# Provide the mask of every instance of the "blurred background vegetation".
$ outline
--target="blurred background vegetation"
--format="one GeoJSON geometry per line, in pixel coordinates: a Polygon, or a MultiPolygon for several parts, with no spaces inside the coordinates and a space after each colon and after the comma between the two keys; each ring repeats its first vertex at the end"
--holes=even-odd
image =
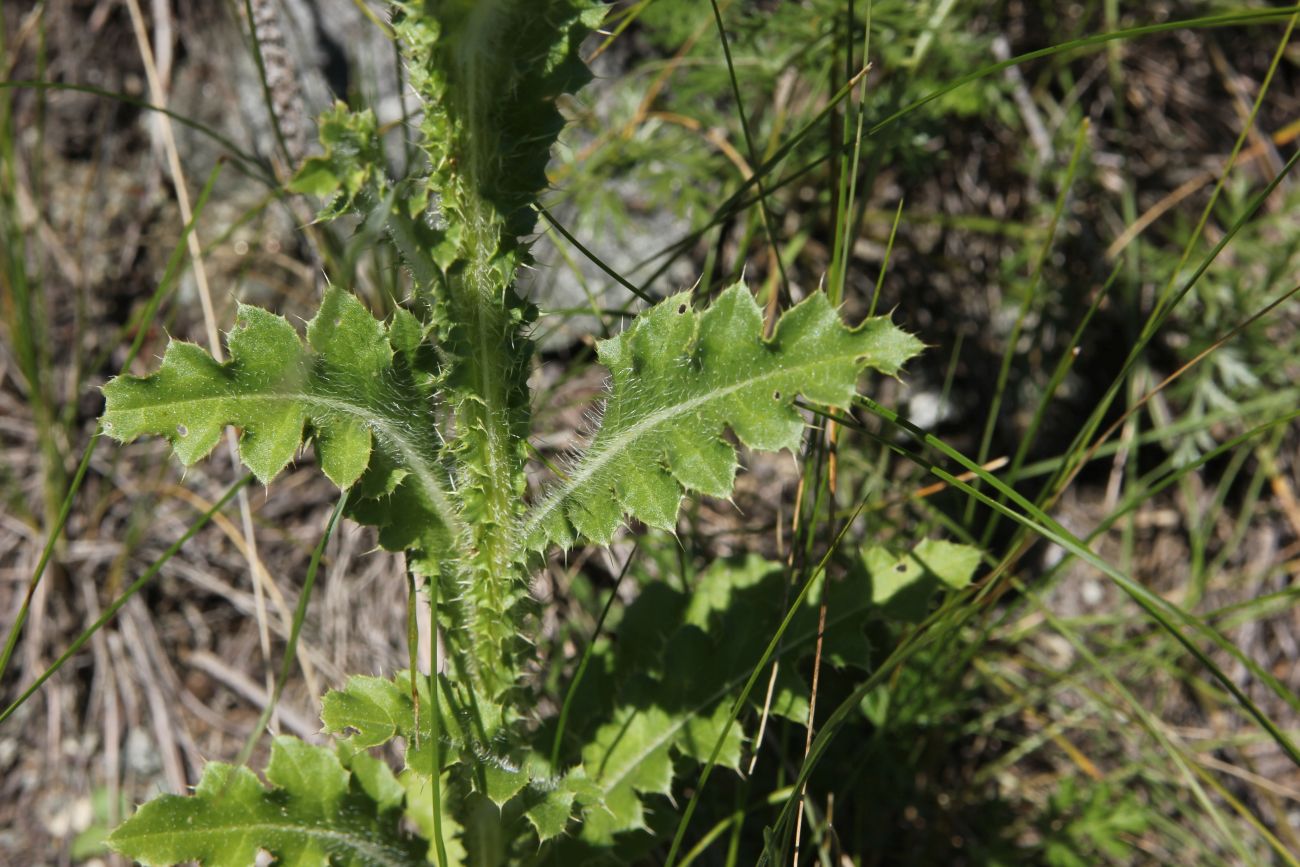
{"type": "MultiPolygon", "coordinates": [[[[1160,29],[1166,22],[1270,8],[1267,3],[1082,0],[718,0],[730,63],[709,1],[626,0],[588,44],[596,82],[563,107],[573,122],[556,151],[529,290],[541,309],[534,446],[548,458],[572,444],[604,380],[592,347],[640,304],[625,282],[656,298],[691,286],[702,300],[743,276],[761,298],[795,299],[825,287],[853,319],[882,310],[931,346],[900,381],[873,382],[867,392],[1015,486],[1116,569],[1230,639],[1239,656],[1188,630],[1214,668],[1198,663],[1103,573],[1024,531],[897,452],[907,438],[871,413],[811,446],[807,462],[753,456],[732,502],[692,503],[676,536],[632,534],[613,548],[550,563],[536,580],[545,640],[538,644],[539,717],[549,714],[613,593],[605,640],[653,643],[657,587],[687,592],[710,562],[754,550],[791,563],[821,555],[846,525],[849,543],[904,550],[926,535],[979,543],[987,563],[977,589],[909,617],[870,626],[872,666],[925,630],[931,639],[856,705],[809,782],[803,832],[804,864],[1295,863],[1300,854],[1300,776],[1283,743],[1300,732],[1300,500],[1300,305],[1300,191],[1289,174],[1300,130],[1300,51],[1284,17],[1160,29]],[[1043,55],[952,85],[997,62],[1044,49],[1043,55]],[[1153,31],[1114,42],[1090,37],[1149,24],[1153,31]],[[1243,706],[1244,696],[1282,736],[1269,736],[1243,706]]],[[[298,102],[267,92],[241,2],[6,1],[0,11],[0,631],[8,635],[96,428],[102,386],[140,340],[136,372],[152,367],[170,335],[206,344],[242,300],[306,318],[326,280],[351,287],[379,314],[408,297],[408,278],[376,227],[311,223],[317,204],[284,193],[294,136],[335,98],[373,110],[388,133],[387,170],[399,177],[412,165],[404,134],[414,113],[378,3],[292,0],[276,5],[298,102]]],[[[335,497],[304,456],[301,465],[206,526],[0,730],[0,860],[15,864],[111,863],[98,840],[131,806],[156,791],[184,791],[207,759],[232,759],[260,713],[304,574],[335,497]]],[[[5,707],[211,507],[238,474],[223,449],[183,475],[161,441],[93,448],[0,690],[5,707]]],[[[406,665],[402,565],[359,527],[335,535],[276,724],[315,739],[318,695],[349,673],[390,673],[406,665]]],[[[752,864],[804,758],[805,727],[774,716],[744,777],[715,774],[687,839],[688,864],[752,864]]],[[[660,864],[683,802],[663,800],[616,861],[660,864]]],[[[853,693],[862,672],[824,663],[818,703],[826,714],[853,693]]]]}

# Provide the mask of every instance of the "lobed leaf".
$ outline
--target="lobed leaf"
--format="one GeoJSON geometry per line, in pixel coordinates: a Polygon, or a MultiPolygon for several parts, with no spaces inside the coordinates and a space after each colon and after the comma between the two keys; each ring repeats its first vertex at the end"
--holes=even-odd
{"type": "MultiPolygon", "coordinates": [[[[350,676],[342,689],[328,691],[322,702],[322,723],[325,732],[345,738],[350,748],[360,750],[382,745],[399,736],[406,739],[406,766],[430,777],[435,772],[433,708],[428,678],[421,676],[417,682],[419,714],[411,698],[409,672],[403,671],[392,679],[367,676],[350,676]]],[[[505,734],[502,707],[480,695],[468,696],[444,676],[439,676],[439,743],[487,766],[495,765],[497,772],[488,780],[491,791],[483,793],[498,796],[513,784],[509,770],[514,764],[497,754],[505,734]]],[[[442,756],[439,772],[458,760],[458,755],[442,756]]]]}
{"type": "Polygon", "coordinates": [[[381,542],[391,549],[416,548],[414,559],[431,571],[459,520],[447,491],[427,381],[410,363],[410,326],[400,314],[391,333],[349,293],[332,287],[308,326],[305,343],[285,318],[242,303],[227,343],[231,359],[222,364],[195,344],[172,340],[159,370],[147,377],[118,376],[105,385],[104,431],[124,443],[146,434],[163,435],[187,467],[212,452],[226,424],[238,427],[240,457],[261,482],[270,483],[295,456],[306,435],[311,435],[323,472],[339,486],[360,488],[351,511],[362,521],[381,526],[381,542]]]}
{"type": "MultiPolygon", "coordinates": [[[[503,709],[479,696],[471,709],[457,702],[452,684],[440,677],[440,743],[453,749],[451,756],[442,756],[438,772],[460,763],[473,772],[466,774],[470,784],[500,809],[515,799],[542,842],[561,833],[569,819],[576,792],[563,780],[552,780],[536,770],[536,765],[527,758],[517,762],[492,752],[501,745],[503,709]]],[[[353,675],[342,689],[328,692],[323,701],[322,718],[325,732],[346,737],[347,748],[361,750],[384,744],[399,736],[407,740],[406,770],[401,777],[408,791],[408,810],[412,792],[418,788],[426,803],[431,796],[426,787],[435,772],[431,697],[425,677],[418,682],[420,709],[418,721],[410,695],[409,672],[400,673],[393,679],[353,675]]],[[[449,852],[449,861],[457,859],[449,852]]]]}
{"type": "Polygon", "coordinates": [[[358,675],[349,677],[343,690],[331,690],[323,697],[321,718],[325,731],[337,735],[347,735],[352,745],[358,748],[368,748],[383,745],[399,735],[406,737],[414,733],[414,711],[408,691],[404,692],[394,681],[384,678],[358,675]]]}
{"type": "Polygon", "coordinates": [[[382,171],[385,161],[376,118],[371,110],[352,112],[342,101],[321,114],[318,120],[319,138],[325,153],[306,159],[289,183],[289,188],[295,192],[313,195],[332,200],[320,213],[321,220],[339,217],[353,207],[359,197],[382,194],[387,184],[382,171]]]}
{"type": "Polygon", "coordinates": [[[576,794],[566,781],[566,785],[542,789],[534,787],[542,793],[536,802],[525,810],[525,816],[536,832],[540,841],[544,842],[563,834],[572,816],[576,794]]]}
{"type": "Polygon", "coordinates": [[[731,494],[737,465],[736,450],[723,436],[729,428],[744,445],[759,450],[798,449],[805,424],[794,403],[797,396],[828,405],[847,405],[853,398],[859,373],[869,367],[892,376],[921,348],[920,342],[882,317],[870,318],[855,328],[846,327],[823,293],[816,293],[781,316],[771,339],[764,339],[762,312],[744,285],[731,286],[703,313],[692,310],[686,292],[670,298],[641,314],[624,334],[598,344],[599,359],[611,371],[611,386],[598,433],[567,475],[529,515],[524,528],[525,545],[539,551],[550,541],[569,546],[579,537],[606,544],[627,515],[669,531],[674,528],[682,494],[688,490],[725,498],[731,494]]]}
{"type": "Polygon", "coordinates": [[[400,812],[379,805],[332,752],[285,736],[274,739],[266,776],[271,787],[265,787],[249,769],[218,763],[208,764],[193,797],[165,795],[147,803],[108,837],[109,848],[151,867],[195,860],[206,867],[243,867],[255,863],[261,850],[272,854],[278,863],[309,867],[335,865],[350,867],[403,867],[426,864],[425,843],[404,833],[399,826],[400,812]]]}

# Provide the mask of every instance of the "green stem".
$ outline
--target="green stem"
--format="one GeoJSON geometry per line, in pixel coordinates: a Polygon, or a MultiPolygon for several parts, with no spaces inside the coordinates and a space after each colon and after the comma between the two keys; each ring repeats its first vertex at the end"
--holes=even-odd
{"type": "Polygon", "coordinates": [[[461,445],[461,470],[464,495],[465,530],[463,550],[471,552],[470,570],[462,576],[463,594],[473,602],[474,636],[465,636],[473,642],[481,676],[490,694],[507,687],[514,681],[508,655],[518,627],[511,612],[526,584],[513,556],[510,535],[516,524],[524,486],[524,455],[520,444],[526,441],[529,421],[526,381],[530,345],[520,332],[526,315],[510,284],[514,272],[512,255],[500,253],[514,246],[513,238],[505,238],[503,222],[486,201],[465,189],[461,192],[464,264],[448,283],[451,320],[456,323],[459,376],[463,378],[463,393],[456,405],[457,430],[461,445]]]}
{"type": "MultiPolygon", "coordinates": [[[[440,10],[435,40],[412,79],[431,96],[425,123],[426,144],[434,171],[430,183],[457,249],[438,300],[449,326],[449,388],[455,409],[457,459],[463,519],[462,548],[470,557],[458,575],[470,622],[447,636],[473,655],[485,692],[495,695],[515,684],[514,646],[520,631],[520,604],[528,587],[515,542],[525,487],[524,467],[530,414],[527,382],[531,345],[523,333],[532,320],[532,308],[515,294],[514,273],[527,256],[518,238],[531,230],[536,192],[545,185],[544,163],[552,139],[543,130],[560,118],[553,105],[557,71],[541,44],[571,44],[567,21],[574,11],[566,1],[550,0],[547,11],[523,0],[481,0],[475,3],[449,3],[440,10]],[[501,63],[504,50],[521,56],[518,64],[501,63]]],[[[398,24],[414,34],[415,16],[398,24]]]]}

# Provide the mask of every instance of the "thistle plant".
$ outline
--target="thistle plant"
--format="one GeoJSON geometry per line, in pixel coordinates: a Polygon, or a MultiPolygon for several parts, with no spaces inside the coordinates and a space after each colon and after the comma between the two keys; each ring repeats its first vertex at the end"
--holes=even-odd
{"type": "MultiPolygon", "coordinates": [[[[658,610],[665,596],[648,594],[636,603],[657,628],[648,669],[606,648],[592,676],[624,680],[571,726],[538,720],[520,661],[535,633],[527,581],[541,554],[585,544],[607,544],[628,520],[673,532],[684,495],[730,496],[739,464],[734,440],[753,450],[799,450],[807,423],[796,402],[847,407],[864,369],[894,376],[921,345],[882,316],[849,327],[823,293],[812,293],[765,328],[764,313],[744,284],[731,286],[701,310],[687,292],[663,299],[597,348],[610,385],[588,446],[569,459],[553,484],[529,495],[525,473],[530,429],[531,305],[516,291],[550,151],[564,124],[555,99],[580,88],[589,75],[577,48],[604,13],[592,0],[403,0],[393,3],[393,24],[424,111],[417,135],[428,161],[423,175],[388,179],[374,117],[338,107],[320,121],[324,153],[302,166],[293,187],[325,198],[324,218],[351,212],[381,219],[410,272],[415,291],[407,307],[380,322],[345,287],[330,288],[302,337],[284,317],[240,305],[222,364],[196,345],[173,340],[157,372],[142,378],[124,375],[105,385],[104,431],[125,442],[149,433],[167,438],[186,466],[210,453],[226,424],[240,428],[240,457],[268,485],[308,442],[326,476],[347,494],[348,515],[377,529],[381,545],[399,552],[433,598],[448,664],[430,677],[411,669],[391,679],[356,677],[324,698],[324,728],[339,738],[332,749],[276,738],[264,784],[248,769],[212,763],[192,798],[164,797],[146,805],[112,835],[111,846],[150,865],[191,858],[212,865],[250,864],[260,849],[293,864],[520,864],[567,842],[598,849],[645,825],[644,798],[671,791],[674,755],[735,768],[744,742],[731,700],[779,626],[797,653],[819,629],[802,601],[788,617],[756,591],[781,576],[769,563],[718,564],[703,579],[713,590],[658,610]],[[405,767],[399,775],[368,751],[399,737],[406,741],[405,767]],[[750,592],[767,602],[728,603],[750,592]]],[[[917,560],[883,562],[875,551],[833,592],[845,594],[830,641],[848,665],[868,666],[861,624],[908,584],[930,576],[960,587],[976,566],[964,548],[918,550],[917,560]]],[[[774,709],[798,719],[799,691],[786,683],[774,709]]]]}

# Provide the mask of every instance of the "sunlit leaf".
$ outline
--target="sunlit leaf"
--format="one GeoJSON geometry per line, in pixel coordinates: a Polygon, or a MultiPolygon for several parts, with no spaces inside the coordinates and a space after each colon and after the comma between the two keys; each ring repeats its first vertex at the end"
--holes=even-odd
{"type": "Polygon", "coordinates": [[[161,796],[143,806],[107,838],[109,847],[150,867],[195,860],[205,867],[245,867],[255,862],[261,850],[272,854],[278,864],[362,867],[402,867],[425,864],[425,842],[401,832],[398,813],[376,803],[330,750],[286,737],[275,738],[266,775],[269,788],[250,770],[219,763],[208,764],[193,797],[161,796]]]}
{"type": "MultiPolygon", "coordinates": [[[[415,548],[417,562],[435,561],[444,553],[451,527],[457,522],[440,459],[433,408],[409,364],[395,365],[390,332],[349,293],[335,287],[327,293],[316,316],[309,322],[305,342],[284,318],[243,304],[228,338],[229,360],[220,364],[197,345],[172,340],[159,370],[147,377],[119,376],[105,385],[104,431],[125,443],[148,433],[170,440],[178,456],[187,467],[212,452],[227,424],[240,428],[240,457],[260,480],[268,483],[292,460],[308,434],[313,439],[323,472],[340,487],[360,486],[351,514],[381,527],[381,541],[392,548],[415,548]]],[[[404,322],[397,343],[409,343],[409,324],[404,322]]]]}
{"type": "Polygon", "coordinates": [[[798,449],[806,423],[794,405],[796,397],[828,405],[845,405],[853,399],[859,374],[868,367],[892,376],[922,348],[920,342],[880,316],[852,328],[847,327],[822,293],[815,293],[781,317],[770,340],[763,337],[763,313],[746,288],[738,284],[725,291],[705,312],[693,310],[688,294],[674,296],[641,314],[623,334],[598,344],[599,359],[611,372],[611,388],[598,429],[589,447],[527,519],[527,544],[540,549],[549,541],[571,544],[577,537],[607,543],[627,515],[654,526],[672,530],[685,490],[723,497],[731,494],[737,463],[736,451],[723,435],[729,428],[744,445],[761,450],[798,449]]]}

